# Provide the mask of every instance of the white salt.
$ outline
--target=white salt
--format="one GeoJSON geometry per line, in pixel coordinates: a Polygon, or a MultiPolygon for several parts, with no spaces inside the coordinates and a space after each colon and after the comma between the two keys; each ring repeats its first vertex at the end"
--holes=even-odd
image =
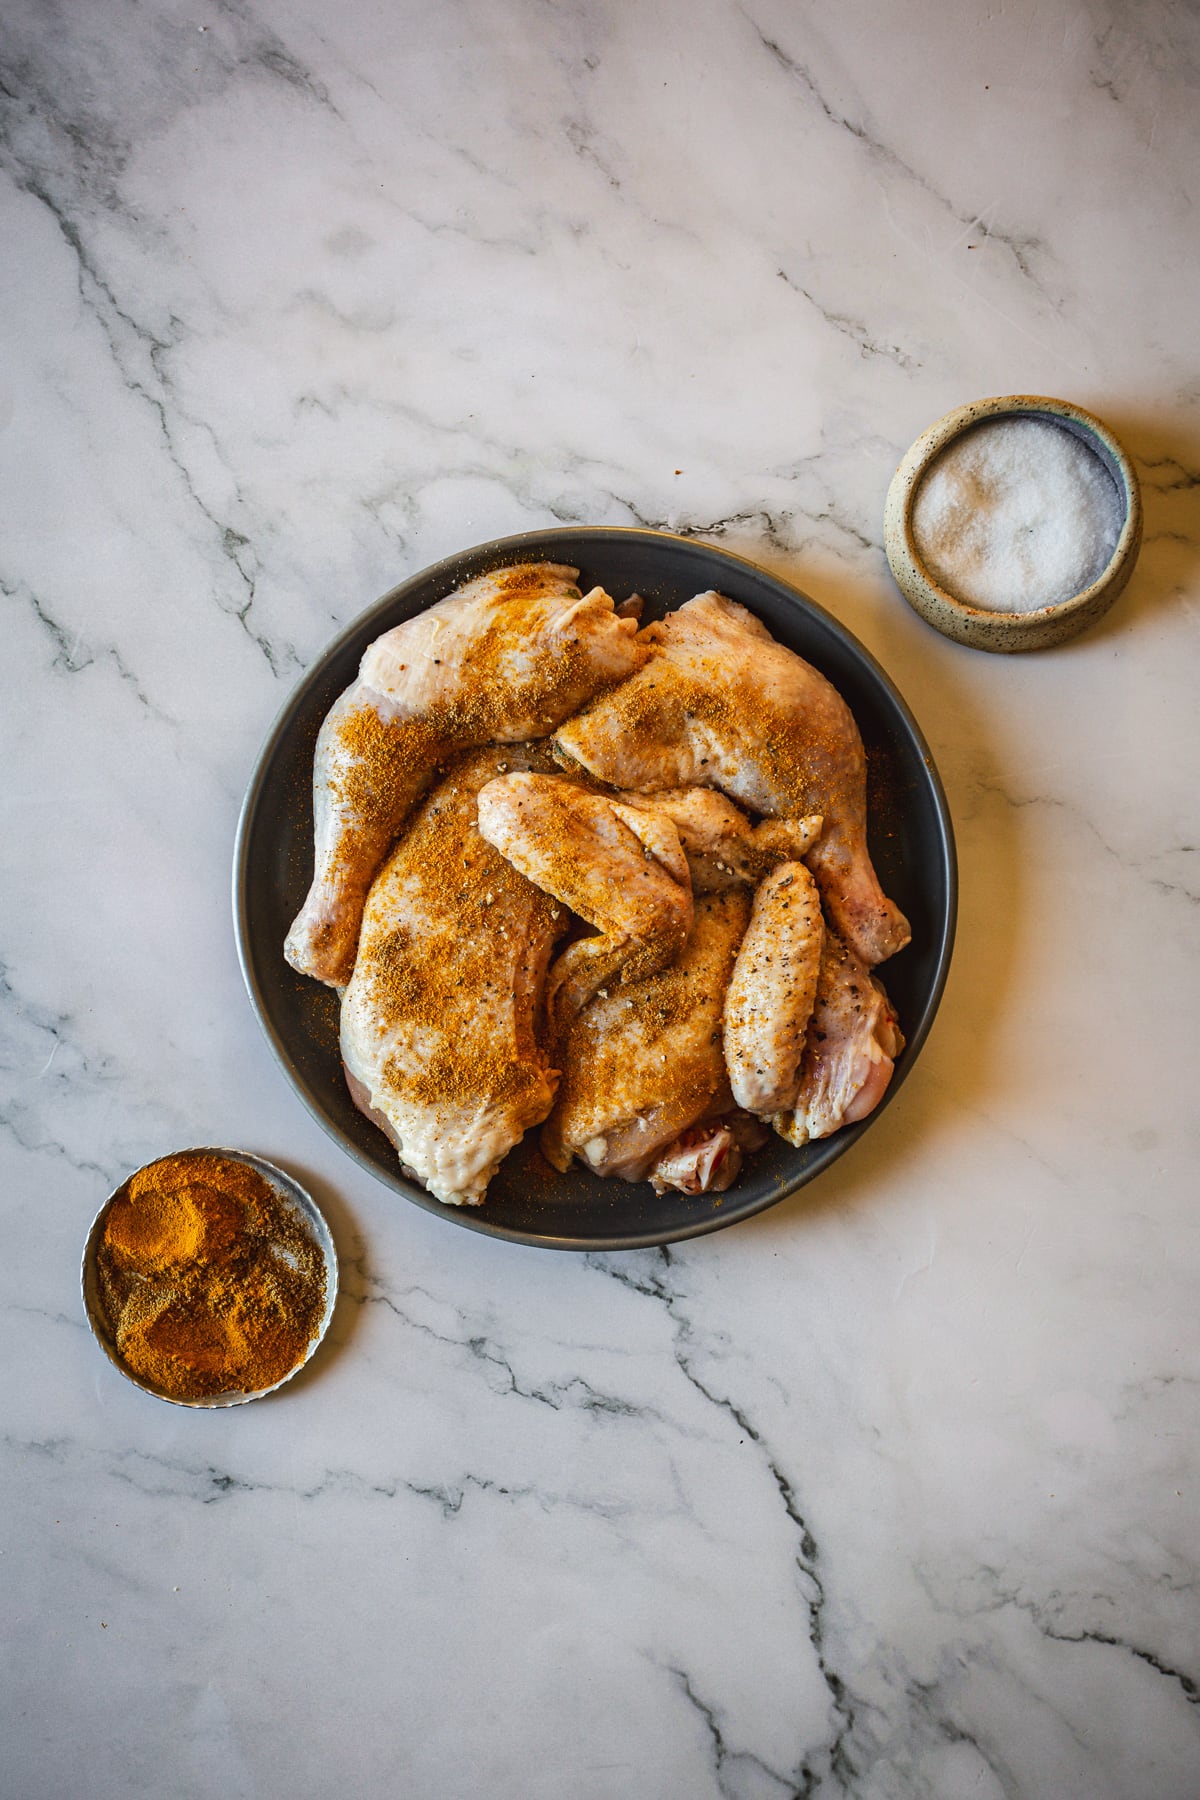
{"type": "Polygon", "coordinates": [[[1028,612],[1065,601],[1089,586],[1110,562],[1123,523],[1122,508],[1115,481],[1097,455],[1067,429],[1039,419],[1007,417],[984,422],[951,443],[935,460],[918,488],[911,519],[917,552],[938,583],[967,604],[989,610],[1028,612]]]}

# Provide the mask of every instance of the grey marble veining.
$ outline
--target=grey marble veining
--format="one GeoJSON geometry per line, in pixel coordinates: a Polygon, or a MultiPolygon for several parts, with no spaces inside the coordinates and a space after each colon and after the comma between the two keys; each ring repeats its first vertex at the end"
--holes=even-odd
{"type": "Polygon", "coordinates": [[[788,0],[628,8],[603,0],[400,6],[11,0],[0,18],[0,597],[5,629],[3,900],[0,916],[0,1203],[3,1207],[0,1792],[24,1800],[380,1795],[508,1800],[1191,1800],[1200,1790],[1200,1607],[1197,1603],[1196,675],[1200,544],[1200,402],[1195,353],[1200,17],[1170,2],[824,8],[788,0]],[[844,621],[887,666],[928,735],[951,797],[964,873],[959,945],[939,1022],[896,1106],[810,1190],[736,1230],[664,1251],[569,1258],[485,1241],[397,1201],[322,1137],[277,1073],[241,990],[229,924],[228,869],[238,803],[258,745],[295,679],[337,629],[409,572],[484,537],[562,521],[653,524],[714,539],[788,575],[844,621]],[[124,1385],[89,1339],[77,1301],[79,1253],[96,1206],[129,1168],[173,1146],[235,1142],[289,1165],[328,1210],[346,1290],[318,1364],[270,1402],[213,1415],[168,1408],[124,1385]],[[1129,590],[1089,636],[1044,657],[986,658],[939,639],[901,603],[882,559],[882,499],[906,444],[951,405],[1016,390],[1059,394],[1098,411],[1128,444],[1144,484],[1146,547],[1129,590]]]}

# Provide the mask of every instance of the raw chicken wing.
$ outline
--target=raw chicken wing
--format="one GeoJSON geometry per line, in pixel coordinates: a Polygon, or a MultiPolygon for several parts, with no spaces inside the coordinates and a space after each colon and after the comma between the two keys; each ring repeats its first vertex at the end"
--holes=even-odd
{"type": "Polygon", "coordinates": [[[547,1160],[563,1171],[577,1154],[597,1173],[638,1181],[653,1177],[660,1164],[691,1192],[701,1176],[710,1188],[727,1186],[742,1160],[721,1041],[721,1004],[750,911],[749,894],[743,889],[698,898],[690,937],[676,963],[643,980],[596,995],[573,1019],[566,1039],[558,1100],[541,1136],[547,1160]],[[704,1145],[725,1132],[707,1155],[704,1145]]]}
{"type": "Polygon", "coordinates": [[[792,819],[768,819],[755,826],[729,799],[713,789],[693,787],[642,793],[626,789],[619,798],[628,806],[665,812],[675,826],[688,863],[694,893],[714,892],[756,881],[781,860],[803,857],[819,839],[823,821],[819,815],[792,819]]]}
{"type": "Polygon", "coordinates": [[[784,862],[762,879],[755,893],[750,922],[738,952],[725,1001],[724,1014],[725,1057],[733,1095],[740,1106],[755,1114],[769,1115],[795,1105],[808,1027],[812,1015],[825,932],[816,885],[803,862],[784,862]]]}
{"type": "Polygon", "coordinates": [[[625,984],[656,972],[678,954],[692,926],[693,906],[688,867],[674,826],[664,812],[630,807],[560,777],[517,772],[491,781],[479,795],[479,830],[515,867],[596,929],[597,935],[579,938],[565,950],[549,973],[545,997],[556,1042],[579,1010],[605,983],[618,977],[625,984]]]}

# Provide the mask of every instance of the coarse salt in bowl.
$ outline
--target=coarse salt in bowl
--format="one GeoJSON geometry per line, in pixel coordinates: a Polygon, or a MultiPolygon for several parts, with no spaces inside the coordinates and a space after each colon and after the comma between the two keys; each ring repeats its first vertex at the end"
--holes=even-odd
{"type": "Polygon", "coordinates": [[[894,577],[913,609],[945,635],[977,648],[1008,653],[1046,647],[1072,638],[1106,612],[1128,581],[1141,544],[1141,493],[1126,451],[1101,420],[1070,403],[1043,396],[1017,395],[980,400],[946,415],[914,442],[892,480],[885,509],[885,546],[894,577]]]}

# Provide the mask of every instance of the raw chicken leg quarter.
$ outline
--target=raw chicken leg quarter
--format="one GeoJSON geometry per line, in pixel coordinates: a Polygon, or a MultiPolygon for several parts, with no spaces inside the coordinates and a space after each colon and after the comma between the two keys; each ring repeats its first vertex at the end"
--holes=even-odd
{"type": "Polygon", "coordinates": [[[582,596],[572,567],[545,563],[514,566],[479,578],[373,641],[361,659],[358,681],[337,700],[320,730],[313,771],[315,866],[309,894],[287,937],[285,955],[296,970],[340,987],[352,972],[366,894],[393,838],[447,756],[461,749],[543,737],[605,686],[638,668],[648,652],[636,639],[636,621],[617,616],[611,598],[599,587],[582,596]]]}
{"type": "Polygon", "coordinates": [[[469,753],[454,763],[419,809],[371,887],[354,974],[342,1000],[340,1041],[345,1072],[355,1102],[391,1138],[405,1167],[445,1204],[479,1204],[503,1156],[549,1112],[559,1080],[537,1032],[543,985],[553,945],[567,922],[561,909],[481,838],[476,825],[476,796],[501,768],[543,766],[546,754],[536,746],[469,753]]]}
{"type": "Polygon", "coordinates": [[[825,817],[822,838],[809,859],[831,921],[865,963],[878,964],[909,942],[909,922],[883,892],[871,862],[866,839],[866,759],[857,725],[845,701],[818,671],[773,639],[750,611],[711,591],[696,597],[640,634],[653,653],[640,672],[556,731],[559,748],[595,777],[619,787],[645,791],[693,785],[717,787],[756,812],[782,818],[820,812],[825,817]]]}

